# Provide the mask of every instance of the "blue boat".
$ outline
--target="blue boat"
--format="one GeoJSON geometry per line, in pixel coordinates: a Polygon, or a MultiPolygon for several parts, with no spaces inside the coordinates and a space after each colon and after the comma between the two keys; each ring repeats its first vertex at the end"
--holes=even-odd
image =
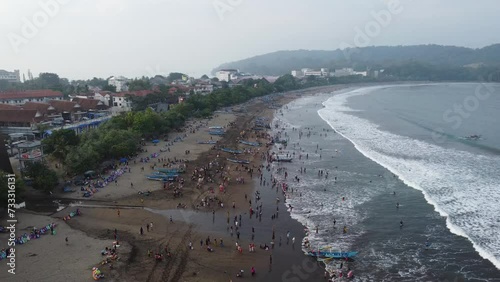
{"type": "Polygon", "coordinates": [[[174,181],[177,179],[177,175],[165,175],[153,174],[151,175],[147,175],[146,178],[150,180],[161,181],[165,182],[170,181],[174,181]]]}
{"type": "Polygon", "coordinates": [[[239,150],[235,150],[226,148],[222,148],[221,151],[235,154],[242,154],[243,152],[239,150]]]}
{"type": "Polygon", "coordinates": [[[211,135],[215,135],[220,136],[224,135],[226,133],[223,131],[209,131],[208,133],[211,135]]]}
{"type": "Polygon", "coordinates": [[[250,146],[254,146],[256,147],[261,145],[261,144],[257,142],[253,142],[242,140],[238,141],[242,144],[248,145],[250,146]]]}
{"type": "Polygon", "coordinates": [[[247,160],[243,160],[233,159],[227,158],[227,160],[234,163],[244,164],[248,164],[251,162],[247,160]]]}
{"type": "Polygon", "coordinates": [[[352,251],[348,252],[337,252],[317,251],[309,251],[308,254],[310,256],[320,258],[326,258],[339,259],[352,258],[354,257],[359,253],[357,252],[352,251]]]}
{"type": "Polygon", "coordinates": [[[212,145],[217,143],[218,142],[213,140],[209,140],[207,141],[199,141],[196,143],[201,144],[212,144],[212,145]]]}

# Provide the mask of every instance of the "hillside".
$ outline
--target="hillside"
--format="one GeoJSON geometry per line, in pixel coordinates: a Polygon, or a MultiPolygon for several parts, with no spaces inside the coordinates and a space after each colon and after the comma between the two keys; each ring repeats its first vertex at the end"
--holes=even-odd
{"type": "Polygon", "coordinates": [[[234,62],[226,63],[214,69],[214,72],[223,68],[236,68],[243,72],[246,72],[263,75],[280,75],[291,72],[291,70],[305,68],[319,68],[324,67],[328,68],[353,67],[360,70],[364,70],[368,67],[387,67],[410,62],[418,62],[428,64],[454,67],[475,64],[483,64],[487,66],[500,66],[500,44],[497,44],[478,49],[473,49],[464,47],[433,45],[395,46],[384,46],[359,48],[345,52],[339,49],[331,51],[319,50],[303,50],[279,51],[249,58],[234,62]],[[350,57],[345,55],[350,53],[350,57]]]}

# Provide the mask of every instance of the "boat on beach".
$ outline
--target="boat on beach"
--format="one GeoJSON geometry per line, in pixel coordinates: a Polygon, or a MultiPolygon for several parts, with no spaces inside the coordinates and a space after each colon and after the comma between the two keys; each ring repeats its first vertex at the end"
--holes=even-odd
{"type": "Polygon", "coordinates": [[[243,160],[233,159],[227,158],[227,162],[228,161],[235,163],[244,164],[248,164],[251,162],[247,160],[243,160]]]}
{"type": "Polygon", "coordinates": [[[320,258],[342,259],[343,259],[356,257],[355,256],[359,253],[358,252],[352,251],[348,252],[336,251],[310,251],[306,254],[309,256],[320,258]]]}
{"type": "Polygon", "coordinates": [[[277,155],[272,158],[272,161],[281,162],[291,162],[293,158],[291,157],[277,155]]]}
{"type": "Polygon", "coordinates": [[[201,144],[212,144],[212,145],[217,143],[218,142],[213,140],[209,140],[207,141],[199,141],[196,143],[201,144]]]}
{"type": "Polygon", "coordinates": [[[209,131],[208,133],[211,135],[221,136],[225,134],[225,132],[223,131],[209,131]]]}
{"type": "Polygon", "coordinates": [[[145,177],[149,180],[160,181],[165,181],[163,182],[170,181],[174,181],[177,179],[178,175],[173,175],[175,174],[170,175],[162,174],[150,174],[152,175],[148,175],[145,177]]]}
{"type": "Polygon", "coordinates": [[[242,154],[243,152],[239,150],[235,150],[227,148],[221,148],[221,151],[234,154],[242,154]]]}
{"type": "Polygon", "coordinates": [[[242,140],[240,140],[239,143],[247,145],[256,147],[261,145],[261,144],[257,142],[253,142],[242,140]]]}

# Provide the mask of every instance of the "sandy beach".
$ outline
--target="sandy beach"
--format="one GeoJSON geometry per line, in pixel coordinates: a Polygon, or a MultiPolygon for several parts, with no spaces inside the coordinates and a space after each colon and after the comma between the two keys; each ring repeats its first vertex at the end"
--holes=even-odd
{"type": "MultiPolygon", "coordinates": [[[[324,91],[331,91],[339,87],[329,87],[296,91],[275,97],[272,102],[257,99],[244,104],[245,113],[216,113],[212,119],[189,121],[183,132],[169,134],[168,141],[161,140],[157,145],[146,141],[143,152],[134,159],[121,166],[125,172],[116,183],[110,183],[89,198],[81,198],[81,190],[68,194],[60,194],[55,196],[78,200],[68,207],[50,216],[24,214],[22,220],[22,228],[53,222],[58,223],[56,235],[46,235],[19,248],[19,267],[23,273],[16,276],[17,281],[92,281],[91,270],[93,266],[99,266],[108,281],[233,281],[240,270],[244,270],[244,276],[249,278],[251,266],[256,268],[256,281],[293,281],[295,266],[308,269],[306,277],[300,277],[301,281],[318,281],[323,278],[323,269],[312,260],[303,255],[300,244],[305,233],[303,227],[291,218],[282,203],[278,205],[276,198],[284,197],[270,186],[271,175],[263,165],[269,148],[265,145],[256,147],[240,144],[239,139],[264,144],[270,140],[265,130],[252,130],[255,120],[260,118],[270,122],[278,107],[298,97],[324,91]],[[168,167],[168,160],[186,160],[187,170],[181,176],[182,180],[164,187],[162,182],[147,180],[145,175],[153,172],[152,164],[168,167]],[[101,250],[115,241],[115,229],[120,246],[118,252],[120,259],[109,264],[100,266],[101,250]],[[226,132],[223,137],[208,135],[208,127],[223,126],[226,132]],[[61,218],[78,207],[83,214],[65,222],[61,218]],[[222,152],[220,147],[244,151],[238,155],[222,152]],[[249,164],[238,164],[227,161],[228,158],[248,160],[249,164]],[[158,157],[145,164],[139,161],[158,152],[158,157]],[[260,204],[263,215],[259,219],[255,204],[260,204]],[[163,261],[155,261],[154,253],[162,253],[163,261]],[[260,175],[269,181],[264,186],[259,183],[260,175]],[[197,144],[207,140],[216,140],[217,144],[197,144]],[[139,191],[152,191],[150,196],[140,195],[139,191]],[[255,252],[249,252],[249,246],[252,242],[255,246],[255,252]],[[279,218],[272,217],[278,208],[279,218]],[[65,245],[65,237],[69,237],[69,244],[65,245]],[[286,233],[291,234],[287,245],[286,233]],[[269,250],[260,249],[265,245],[269,246],[269,250]],[[254,209],[251,217],[249,210],[250,206],[254,209]],[[256,203],[256,191],[260,193],[256,203]],[[42,261],[40,253],[46,253],[42,261]],[[271,249],[271,241],[276,243],[271,249]],[[239,252],[236,244],[242,247],[239,252]],[[177,208],[178,204],[186,208],[177,208]],[[293,236],[295,243],[290,243],[293,236]]],[[[8,278],[2,264],[0,279],[8,278]]]]}

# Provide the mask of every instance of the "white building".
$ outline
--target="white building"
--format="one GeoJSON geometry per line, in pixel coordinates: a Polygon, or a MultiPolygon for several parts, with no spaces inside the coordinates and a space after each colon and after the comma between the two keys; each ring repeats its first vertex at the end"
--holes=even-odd
{"type": "Polygon", "coordinates": [[[219,80],[220,81],[224,81],[228,82],[232,79],[236,79],[237,77],[236,75],[240,72],[236,69],[222,69],[216,72],[216,76],[219,80]]]}
{"type": "Polygon", "coordinates": [[[125,94],[121,93],[117,93],[112,95],[112,100],[111,111],[112,113],[121,112],[131,111],[132,107],[132,103],[125,97],[125,94]]]}
{"type": "Polygon", "coordinates": [[[338,77],[348,76],[355,75],[367,76],[368,74],[368,72],[367,71],[359,72],[355,71],[351,68],[344,68],[340,69],[336,69],[332,74],[333,76],[338,77]]]}
{"type": "Polygon", "coordinates": [[[111,85],[115,86],[117,92],[128,91],[128,86],[126,85],[129,81],[128,79],[122,76],[116,77],[112,77],[108,79],[108,84],[111,85]]]}
{"type": "Polygon", "coordinates": [[[303,72],[300,70],[292,70],[291,73],[291,75],[295,77],[299,77],[299,78],[304,76],[303,72]]]}
{"type": "Polygon", "coordinates": [[[302,70],[303,76],[313,76],[328,77],[330,74],[328,70],[329,69],[323,68],[319,69],[321,70],[303,69],[302,70]]]}
{"type": "Polygon", "coordinates": [[[0,80],[6,80],[10,82],[21,82],[19,70],[14,70],[14,72],[9,72],[5,70],[0,70],[0,80]]]}
{"type": "Polygon", "coordinates": [[[204,83],[197,83],[192,89],[195,94],[200,94],[204,95],[212,93],[214,91],[214,87],[212,84],[204,83]]]}

